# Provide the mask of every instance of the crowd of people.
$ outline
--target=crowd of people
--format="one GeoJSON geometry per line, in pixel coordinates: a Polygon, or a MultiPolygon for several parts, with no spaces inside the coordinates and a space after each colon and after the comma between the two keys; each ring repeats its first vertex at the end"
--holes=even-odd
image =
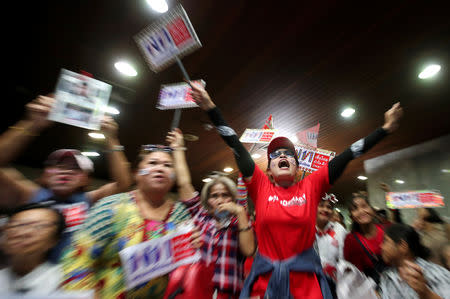
{"type": "MultiPolygon", "coordinates": [[[[238,198],[236,182],[226,176],[216,175],[198,191],[192,185],[183,134],[178,128],[167,133],[166,144],[144,144],[134,163],[129,163],[118,138],[118,124],[110,117],[103,118],[101,130],[106,136],[107,154],[112,182],[93,190],[89,189],[89,179],[94,169],[92,161],[74,149],[61,149],[50,153],[37,180],[30,180],[9,165],[41,131],[52,125],[47,116],[54,102],[51,96],[40,96],[26,105],[26,116],[0,136],[0,204],[4,219],[1,225],[1,252],[7,258],[0,272],[0,298],[15,294],[50,296],[70,292],[91,292],[94,298],[338,298],[337,290],[342,284],[337,275],[338,263],[345,261],[353,265],[376,285],[375,293],[381,298],[450,298],[450,228],[434,209],[419,209],[413,225],[404,224],[398,210],[374,210],[366,192],[355,192],[348,202],[349,223],[335,206],[339,199],[327,191],[335,184],[349,163],[366,152],[397,129],[403,114],[401,104],[395,103],[384,115],[384,123],[369,135],[355,142],[317,171],[299,180],[299,163],[294,144],[286,137],[275,137],[267,147],[267,167],[264,171],[256,164],[203,86],[192,82],[192,98],[208,116],[222,139],[232,152],[255,210],[251,211],[238,198]],[[128,269],[121,258],[124,251],[137,252],[141,245],[169,236],[180,228],[193,227],[189,237],[189,246],[201,255],[197,262],[180,266],[167,273],[130,285],[128,269]]],[[[144,258],[135,263],[150,263],[144,258]]]]}

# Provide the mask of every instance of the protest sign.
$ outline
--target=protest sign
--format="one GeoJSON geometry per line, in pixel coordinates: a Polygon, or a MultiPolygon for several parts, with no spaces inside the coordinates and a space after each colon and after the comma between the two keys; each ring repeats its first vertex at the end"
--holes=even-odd
{"type": "Polygon", "coordinates": [[[240,138],[241,143],[266,143],[268,144],[273,139],[276,132],[276,130],[258,129],[246,129],[240,138]]]}
{"type": "Polygon", "coordinates": [[[189,54],[202,46],[186,13],[181,4],[179,4],[155,22],[145,28],[139,33],[134,38],[140,50],[151,70],[156,73],[164,69],[173,63],[178,59],[189,54]]]}
{"type": "Polygon", "coordinates": [[[200,252],[191,246],[191,233],[193,228],[193,224],[188,224],[180,227],[174,232],[159,238],[154,239],[126,248],[119,252],[124,272],[127,291],[139,285],[147,282],[154,278],[167,274],[179,266],[195,262],[200,259],[200,252]]]}
{"type": "Polygon", "coordinates": [[[438,191],[428,190],[420,190],[418,191],[394,192],[388,192],[386,195],[386,203],[387,207],[393,209],[408,208],[431,207],[444,207],[444,197],[438,191]]]}
{"type": "Polygon", "coordinates": [[[307,147],[301,146],[295,146],[297,156],[299,162],[299,166],[302,171],[311,173],[317,170],[328,163],[332,158],[334,158],[336,153],[331,151],[320,149],[312,149],[307,147]]]}
{"type": "Polygon", "coordinates": [[[54,97],[56,101],[48,117],[50,120],[67,124],[93,130],[99,130],[101,126],[101,122],[108,104],[112,86],[103,82],[81,74],[75,73],[65,69],[62,69],[57,83],[54,97]]]}
{"type": "MultiPolygon", "coordinates": [[[[161,110],[173,109],[198,107],[191,95],[192,88],[189,84],[182,82],[183,83],[168,84],[162,85],[160,90],[157,108],[161,110]]],[[[202,80],[198,80],[193,82],[204,86],[207,84],[202,80]]]]}

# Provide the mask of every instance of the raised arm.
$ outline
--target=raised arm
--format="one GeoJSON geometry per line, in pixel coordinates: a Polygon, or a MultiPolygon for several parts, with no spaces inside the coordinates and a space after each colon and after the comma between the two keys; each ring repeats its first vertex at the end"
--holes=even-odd
{"type": "Polygon", "coordinates": [[[12,126],[0,136],[0,166],[3,166],[16,158],[26,146],[28,144],[46,128],[52,124],[47,118],[54,102],[54,98],[40,95],[35,99],[27,104],[25,107],[26,112],[24,118],[12,126]]]}
{"type": "Polygon", "coordinates": [[[403,114],[403,110],[399,103],[395,103],[389,110],[384,113],[385,121],[383,126],[377,129],[365,138],[361,139],[354,143],[346,150],[330,161],[328,165],[329,175],[329,181],[331,185],[338,179],[345,169],[348,163],[355,158],[359,157],[370,149],[380,141],[387,135],[393,132],[398,128],[400,120],[403,114]]]}
{"type": "Polygon", "coordinates": [[[167,134],[166,140],[174,151],[173,153],[174,159],[174,165],[179,196],[182,201],[184,201],[194,198],[195,190],[192,184],[190,172],[188,167],[186,159],[185,152],[184,140],[182,132],[179,128],[177,128],[167,134]]]}
{"type": "Polygon", "coordinates": [[[96,190],[89,192],[88,194],[92,201],[94,202],[104,197],[127,191],[132,184],[132,177],[129,163],[126,158],[123,151],[123,147],[121,146],[117,136],[118,134],[118,125],[111,116],[105,116],[102,121],[101,131],[105,134],[107,149],[107,156],[110,174],[114,182],[105,185],[96,190]]]}
{"type": "Polygon", "coordinates": [[[223,118],[219,110],[211,99],[204,87],[191,81],[192,89],[192,97],[202,110],[206,111],[211,120],[222,138],[232,150],[238,166],[245,180],[250,181],[255,169],[255,163],[246,149],[239,140],[235,132],[226,122],[223,118]]]}

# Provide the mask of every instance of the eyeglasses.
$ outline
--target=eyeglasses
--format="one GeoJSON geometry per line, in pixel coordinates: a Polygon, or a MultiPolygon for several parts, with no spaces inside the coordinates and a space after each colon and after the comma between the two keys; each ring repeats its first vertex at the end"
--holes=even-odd
{"type": "Polygon", "coordinates": [[[291,158],[295,158],[295,153],[293,151],[289,150],[277,150],[275,151],[270,153],[269,155],[270,159],[274,159],[279,157],[284,154],[286,157],[291,158]]]}
{"type": "Polygon", "coordinates": [[[141,150],[147,152],[161,151],[170,153],[173,152],[173,148],[169,146],[160,145],[154,144],[146,144],[148,145],[143,145],[141,146],[141,150]]]}
{"type": "Polygon", "coordinates": [[[57,224],[57,222],[44,223],[34,222],[30,222],[26,223],[11,223],[6,225],[5,230],[6,231],[12,233],[28,230],[39,231],[57,224]]]}

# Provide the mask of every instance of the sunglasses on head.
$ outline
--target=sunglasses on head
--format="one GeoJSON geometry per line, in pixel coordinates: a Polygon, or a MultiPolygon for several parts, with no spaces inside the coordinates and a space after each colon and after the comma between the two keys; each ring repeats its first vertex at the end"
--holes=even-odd
{"type": "Polygon", "coordinates": [[[295,158],[295,153],[293,151],[289,150],[278,150],[271,152],[269,155],[270,158],[273,159],[280,157],[283,153],[286,157],[291,158],[295,158]]]}
{"type": "Polygon", "coordinates": [[[145,144],[147,145],[142,145],[141,148],[142,151],[147,152],[161,151],[171,153],[173,150],[174,149],[169,146],[160,145],[152,144],[145,144]]]}

